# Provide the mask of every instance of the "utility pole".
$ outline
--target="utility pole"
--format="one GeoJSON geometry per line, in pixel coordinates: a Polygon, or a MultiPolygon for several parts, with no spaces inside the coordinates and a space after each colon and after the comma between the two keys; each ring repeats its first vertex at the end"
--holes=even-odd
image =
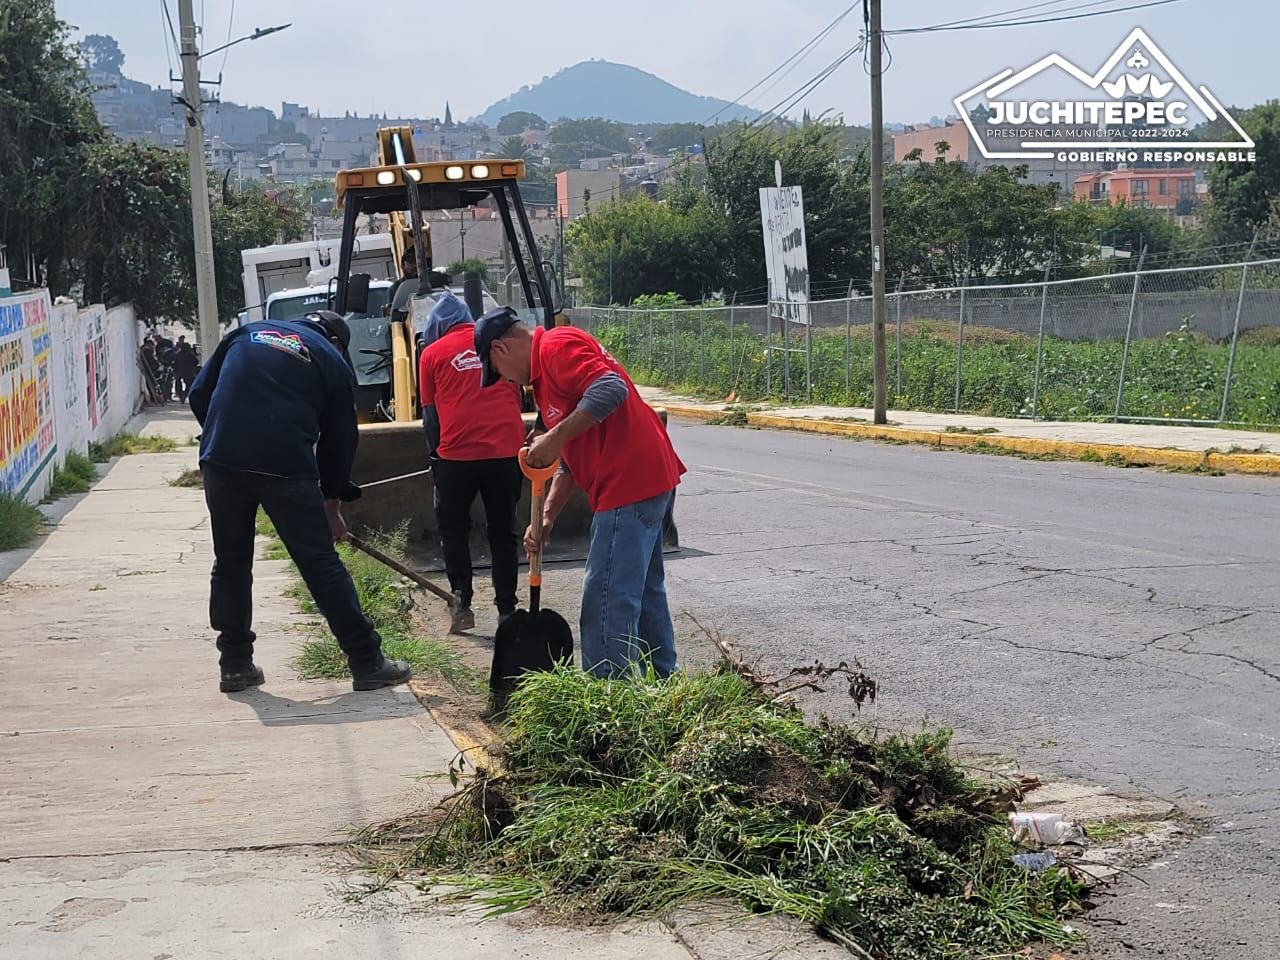
{"type": "Polygon", "coordinates": [[[202,360],[207,361],[211,356],[220,338],[211,229],[211,222],[204,143],[203,106],[199,74],[199,60],[192,0],[179,0],[180,38],[183,81],[183,99],[186,110],[186,143],[188,159],[194,241],[194,257],[198,302],[199,338],[202,360]]]}
{"type": "Polygon", "coordinates": [[[872,267],[872,283],[874,424],[887,424],[885,324],[886,307],[884,263],[884,173],[883,169],[884,137],[882,90],[882,55],[881,0],[864,0],[868,28],[866,40],[870,47],[871,131],[870,184],[872,267]]]}

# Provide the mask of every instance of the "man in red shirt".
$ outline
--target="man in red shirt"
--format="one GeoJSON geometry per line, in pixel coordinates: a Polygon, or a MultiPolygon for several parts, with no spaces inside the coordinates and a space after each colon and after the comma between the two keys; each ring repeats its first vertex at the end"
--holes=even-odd
{"type": "MultiPolygon", "coordinates": [[[[475,326],[475,345],[484,373],[484,386],[506,391],[509,382],[530,386],[547,431],[532,442],[527,459],[535,466],[547,466],[560,457],[563,467],[552,483],[543,512],[544,543],[575,486],[582,486],[594,513],[588,550],[580,624],[583,668],[603,677],[618,677],[650,665],[659,676],[669,676],[676,668],[674,630],[665,593],[662,533],[678,482],[685,471],[657,414],[642,399],[623,367],[591,335],[570,326],[529,330],[506,308],[486,314],[475,326]]],[[[543,547],[526,532],[525,548],[532,554],[543,547]]]]}
{"type": "Polygon", "coordinates": [[[456,599],[452,625],[455,632],[473,627],[473,571],[470,551],[471,507],[478,493],[484,505],[492,563],[492,579],[500,623],[516,609],[519,541],[515,515],[523,484],[517,455],[524,441],[519,388],[510,383],[497,390],[481,390],[480,361],[474,347],[474,323],[466,304],[446,290],[432,308],[423,335],[425,347],[419,359],[419,382],[424,426],[434,481],[434,504],[447,575],[456,599]]]}

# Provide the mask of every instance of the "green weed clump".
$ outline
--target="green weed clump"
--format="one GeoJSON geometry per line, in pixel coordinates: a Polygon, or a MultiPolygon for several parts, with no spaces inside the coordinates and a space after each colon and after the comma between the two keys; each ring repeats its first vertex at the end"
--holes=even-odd
{"type": "Polygon", "coordinates": [[[28,545],[39,533],[44,517],[38,509],[14,494],[6,491],[0,491],[0,551],[12,550],[28,545]]]}
{"type": "Polygon", "coordinates": [[[91,442],[89,448],[89,456],[92,461],[98,463],[105,462],[116,457],[140,453],[168,453],[176,449],[177,444],[173,439],[161,436],[140,436],[135,434],[121,433],[101,442],[91,442]]]}
{"type": "Polygon", "coordinates": [[[97,468],[89,458],[77,453],[73,452],[68,454],[63,464],[54,470],[46,500],[54,500],[65,496],[87,492],[91,485],[98,477],[97,468]]]}
{"type": "Polygon", "coordinates": [[[1057,869],[1034,875],[1015,867],[1002,805],[991,785],[973,780],[949,754],[949,730],[879,737],[864,729],[806,721],[799,709],[778,703],[738,673],[679,674],[668,680],[606,681],[563,668],[530,676],[513,696],[499,753],[504,771],[478,775],[425,820],[365,836],[366,843],[381,843],[386,876],[416,875],[421,887],[445,887],[479,899],[498,913],[535,905],[576,915],[649,915],[689,901],[729,897],[754,911],[786,914],[808,923],[859,955],[900,960],[940,960],[1010,954],[1031,941],[1062,943],[1072,939],[1061,918],[1079,906],[1080,888],[1057,869]]]}
{"type": "MultiPolygon", "coordinates": [[[[387,658],[407,660],[417,673],[435,673],[456,684],[471,682],[471,673],[461,653],[439,640],[423,636],[413,618],[415,603],[412,585],[397,573],[366,554],[341,544],[337,549],[351,575],[362,608],[382,637],[382,651],[387,658]]],[[[302,678],[341,678],[350,676],[346,658],[334,638],[323,625],[317,625],[304,643],[296,659],[297,667],[302,678]]],[[[398,557],[404,557],[405,535],[399,532],[374,540],[383,551],[398,557]]],[[[299,581],[287,593],[300,603],[303,613],[318,614],[318,609],[304,584],[299,581]]]]}

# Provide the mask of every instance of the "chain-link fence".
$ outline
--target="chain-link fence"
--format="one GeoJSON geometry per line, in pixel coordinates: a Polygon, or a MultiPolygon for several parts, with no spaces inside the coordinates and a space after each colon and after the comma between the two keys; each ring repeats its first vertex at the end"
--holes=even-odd
{"type": "MultiPolygon", "coordinates": [[[[887,297],[886,326],[887,386],[893,407],[1047,419],[1099,419],[1280,425],[1280,258],[1206,267],[1154,270],[1020,285],[988,285],[892,292],[887,297]]],[[[873,385],[872,315],[869,296],[811,303],[809,325],[782,324],[768,307],[715,306],[671,308],[574,307],[572,321],[597,336],[640,382],[744,401],[780,398],[838,405],[871,405],[873,385]]]]}

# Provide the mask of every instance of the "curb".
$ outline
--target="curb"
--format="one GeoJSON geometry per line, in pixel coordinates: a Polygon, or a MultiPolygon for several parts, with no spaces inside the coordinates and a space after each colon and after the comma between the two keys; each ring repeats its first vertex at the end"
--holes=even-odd
{"type": "MultiPolygon", "coordinates": [[[[1280,454],[1224,454],[1212,449],[1200,451],[987,434],[950,433],[910,428],[791,417],[760,413],[747,413],[748,426],[799,431],[834,436],[966,449],[1004,451],[1035,456],[1051,456],[1069,460],[1106,463],[1121,466],[1155,466],[1197,471],[1219,471],[1280,477],[1280,454]]],[[[725,412],[702,407],[662,404],[670,415],[706,421],[721,418],[725,412]]]]}

